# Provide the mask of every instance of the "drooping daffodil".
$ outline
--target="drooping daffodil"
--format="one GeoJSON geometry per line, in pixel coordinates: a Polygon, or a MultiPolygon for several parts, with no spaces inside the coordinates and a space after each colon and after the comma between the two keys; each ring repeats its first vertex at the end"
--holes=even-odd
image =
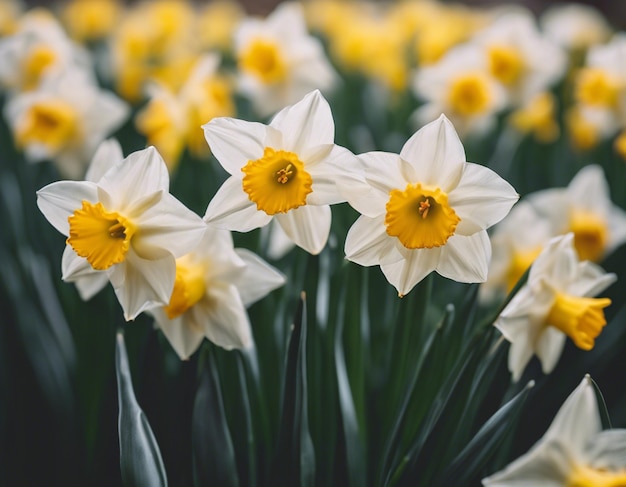
{"type": "Polygon", "coordinates": [[[280,111],[268,125],[229,118],[216,118],[203,126],[206,139],[214,155],[230,175],[211,200],[205,214],[205,221],[219,228],[242,232],[265,226],[274,218],[294,243],[312,254],[318,254],[326,244],[330,232],[331,212],[329,205],[345,201],[341,188],[350,186],[356,174],[357,158],[348,150],[334,144],[334,124],[329,104],[317,90],[308,94],[299,102],[280,111]]]}
{"type": "Polygon", "coordinates": [[[461,282],[483,282],[486,278],[491,249],[486,229],[504,218],[519,197],[512,186],[491,170],[481,165],[466,162],[464,149],[452,124],[445,116],[441,115],[437,120],[423,127],[406,142],[399,155],[385,152],[371,152],[357,156],[364,168],[365,180],[369,186],[369,192],[356,191],[349,196],[348,202],[362,214],[348,232],[345,247],[346,258],[363,266],[379,265],[390,283],[395,286],[400,295],[405,295],[430,272],[436,271],[443,276],[461,282]]]}
{"type": "Polygon", "coordinates": [[[519,380],[526,366],[534,354],[539,358],[544,373],[549,374],[556,366],[568,335],[577,347],[587,351],[592,349],[606,322],[603,310],[612,303],[609,298],[592,298],[617,280],[613,273],[606,273],[598,266],[588,261],[580,261],[573,244],[574,234],[569,234],[551,239],[533,263],[526,283],[506,306],[494,323],[506,339],[511,342],[508,357],[508,366],[514,382],[519,380]]]}
{"type": "Polygon", "coordinates": [[[602,430],[601,418],[592,379],[587,375],[562,405],[544,436],[525,454],[500,471],[482,480],[483,485],[487,487],[511,487],[530,486],[553,487],[618,487],[626,484],[626,430],[620,429],[602,430]]]}
{"type": "Polygon", "coordinates": [[[226,349],[245,349],[254,345],[248,316],[245,308],[285,283],[284,276],[248,249],[234,248],[230,232],[209,227],[197,248],[176,260],[176,279],[169,305],[148,310],[180,358],[186,360],[199,347],[204,337],[226,349]]]}
{"type": "Polygon", "coordinates": [[[176,271],[176,259],[196,248],[207,228],[200,218],[169,193],[169,176],[164,161],[153,146],[131,154],[115,164],[97,181],[60,181],[49,184],[37,192],[37,204],[42,213],[57,230],[68,237],[67,241],[78,258],[86,259],[93,269],[105,273],[112,284],[127,320],[131,320],[149,307],[168,305],[174,286],[176,271]]]}

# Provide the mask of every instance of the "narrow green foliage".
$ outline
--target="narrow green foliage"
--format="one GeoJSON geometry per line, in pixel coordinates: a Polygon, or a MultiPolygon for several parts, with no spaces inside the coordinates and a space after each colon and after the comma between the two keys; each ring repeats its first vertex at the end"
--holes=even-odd
{"type": "Polygon", "coordinates": [[[197,486],[208,485],[215,483],[227,487],[235,487],[239,485],[239,481],[234,448],[226,418],[220,387],[220,381],[215,359],[210,347],[205,347],[203,356],[199,363],[200,371],[199,382],[195,400],[192,421],[193,429],[192,433],[194,481],[197,486]]]}
{"type": "Polygon", "coordinates": [[[147,419],[135,398],[123,334],[119,332],[117,336],[116,357],[116,367],[118,391],[119,415],[118,425],[120,456],[120,467],[124,485],[128,487],[164,487],[168,486],[166,473],[157,442],[147,419]]]}
{"type": "Polygon", "coordinates": [[[309,431],[307,398],[307,373],[306,350],[307,327],[305,297],[302,293],[295,317],[289,343],[285,366],[285,377],[282,398],[282,408],[278,438],[278,445],[275,451],[275,457],[273,461],[272,480],[272,485],[299,485],[305,487],[314,485],[315,479],[315,455],[313,445],[309,431]]]}

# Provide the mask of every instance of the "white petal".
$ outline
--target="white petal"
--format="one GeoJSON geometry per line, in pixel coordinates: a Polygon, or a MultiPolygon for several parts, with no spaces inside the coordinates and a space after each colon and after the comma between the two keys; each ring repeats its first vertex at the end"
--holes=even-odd
{"type": "Polygon", "coordinates": [[[105,207],[111,211],[123,211],[148,195],[161,191],[165,193],[169,192],[169,176],[167,168],[161,156],[154,147],[149,147],[143,150],[137,151],[115,164],[98,182],[98,186],[108,194],[111,201],[106,203],[100,191],[100,197],[105,207]]]}
{"type": "Polygon", "coordinates": [[[567,450],[580,457],[588,441],[602,429],[595,392],[590,379],[586,376],[579,385],[566,400],[562,405],[545,435],[544,438],[554,439],[567,446],[567,450]]]}
{"type": "Polygon", "coordinates": [[[94,270],[87,260],[77,255],[70,245],[66,245],[62,259],[62,279],[66,282],[74,282],[81,298],[85,301],[90,299],[108,284],[109,280],[106,272],[94,270]]]}
{"type": "Polygon", "coordinates": [[[518,200],[519,196],[511,185],[493,171],[477,164],[466,163],[459,185],[449,193],[449,203],[461,220],[456,229],[456,233],[463,235],[470,235],[478,231],[486,229],[503,219],[509,212],[514,203],[518,200]]]}
{"type": "Polygon", "coordinates": [[[566,190],[571,203],[580,202],[579,206],[583,207],[587,210],[599,214],[606,219],[611,204],[609,196],[610,192],[602,167],[598,165],[590,165],[582,168],[571,181],[566,190]]]}
{"type": "Polygon", "coordinates": [[[247,193],[243,190],[241,179],[234,177],[229,177],[218,190],[208,205],[204,218],[205,221],[219,228],[242,232],[246,232],[266,225],[271,221],[272,217],[263,211],[257,209],[256,204],[250,200],[247,193]]]}
{"type": "Polygon", "coordinates": [[[466,161],[464,149],[452,123],[442,114],[438,119],[426,125],[416,132],[405,144],[400,153],[401,158],[413,165],[419,183],[440,187],[444,192],[449,192],[457,185],[462,173],[463,167],[466,161]]]}
{"type": "Polygon", "coordinates": [[[343,147],[331,145],[333,146],[316,146],[319,147],[331,147],[325,157],[312,165],[307,163],[306,168],[313,180],[312,191],[307,197],[307,204],[318,205],[331,205],[347,201],[346,193],[356,190],[355,186],[367,187],[358,167],[359,163],[355,155],[343,147]]]}
{"type": "Polygon", "coordinates": [[[481,481],[485,487],[564,487],[573,467],[563,446],[557,443],[544,443],[540,442],[527,453],[510,464],[503,470],[481,481]]]}
{"type": "Polygon", "coordinates": [[[139,230],[132,240],[133,247],[139,256],[146,259],[162,258],[167,252],[178,258],[188,253],[198,246],[206,230],[206,224],[202,219],[169,193],[163,196],[160,202],[147,210],[134,223],[138,225],[139,230]]]}
{"type": "Polygon", "coordinates": [[[262,158],[266,144],[268,129],[265,125],[255,122],[249,122],[232,118],[219,117],[213,119],[202,127],[207,141],[212,152],[226,171],[232,175],[241,177],[241,169],[251,160],[262,158]]]}
{"type": "Polygon", "coordinates": [[[236,252],[246,265],[243,272],[233,281],[238,290],[244,305],[249,306],[275,289],[285,284],[285,276],[276,269],[269,265],[254,253],[246,249],[237,248],[236,252]]]}
{"type": "Polygon", "coordinates": [[[548,326],[547,325],[539,335],[535,345],[535,352],[541,362],[543,374],[550,374],[554,369],[559,360],[566,342],[566,335],[554,327],[548,326]]]}
{"type": "Polygon", "coordinates": [[[214,283],[207,292],[207,297],[195,305],[196,312],[202,312],[207,318],[204,322],[204,335],[215,344],[228,350],[235,349],[249,348],[253,345],[249,319],[236,286],[222,283],[214,283]]]}
{"type": "Polygon", "coordinates": [[[283,143],[285,149],[299,154],[311,147],[327,144],[332,144],[334,140],[334,123],[329,104],[318,90],[314,90],[297,103],[282,110],[275,116],[270,125],[283,133],[283,143]]]}
{"type": "Polygon", "coordinates": [[[295,245],[291,239],[284,232],[276,220],[272,220],[270,224],[262,229],[262,240],[268,241],[267,250],[267,256],[271,259],[276,260],[280,259],[295,247],[295,245]]]}
{"type": "Polygon", "coordinates": [[[600,266],[596,265],[589,261],[579,262],[577,269],[577,276],[567,287],[566,292],[575,296],[595,297],[611,285],[617,280],[617,276],[612,273],[606,273],[600,266]]]}
{"type": "Polygon", "coordinates": [[[403,254],[397,251],[396,247],[397,243],[397,238],[388,236],[384,223],[385,215],[382,215],[376,218],[370,218],[366,216],[359,217],[349,230],[345,242],[345,250],[346,258],[351,261],[363,266],[369,266],[394,263],[404,259],[403,254]]]}
{"type": "Polygon", "coordinates": [[[459,282],[471,283],[476,282],[484,282],[487,277],[489,263],[491,256],[491,245],[487,234],[484,230],[476,233],[470,236],[454,235],[448,239],[446,243],[441,249],[441,254],[436,270],[440,275],[459,282]]]}
{"type": "Polygon", "coordinates": [[[395,154],[375,151],[362,154],[357,156],[362,168],[367,186],[355,185],[354,189],[348,188],[348,202],[360,213],[369,217],[375,217],[385,213],[390,191],[394,189],[404,190],[408,183],[402,172],[402,162],[399,156],[395,154]]]}
{"type": "Polygon", "coordinates": [[[117,139],[107,139],[100,144],[91,161],[85,177],[86,180],[95,182],[99,181],[106,172],[115,164],[123,160],[124,159],[122,149],[117,139]]]}
{"type": "Polygon", "coordinates": [[[440,253],[440,249],[436,248],[432,249],[427,249],[413,250],[406,253],[406,259],[397,262],[381,264],[381,269],[387,279],[397,290],[399,295],[403,296],[409,293],[417,283],[423,279],[436,268],[440,253]]]}
{"type": "Polygon", "coordinates": [[[204,338],[204,334],[202,328],[191,322],[192,318],[190,313],[186,313],[171,320],[167,316],[162,307],[158,307],[148,311],[153,317],[170,344],[181,360],[188,360],[191,355],[199,348],[204,338]]]}
{"type": "Polygon", "coordinates": [[[603,431],[593,437],[590,448],[586,452],[587,457],[591,466],[596,469],[611,470],[615,471],[626,469],[626,429],[613,429],[603,431]]]}
{"type": "Polygon", "coordinates": [[[111,267],[108,271],[109,277],[124,312],[125,320],[130,321],[142,312],[153,307],[168,305],[173,290],[176,268],[175,258],[171,255],[162,258],[158,260],[144,260],[131,250],[126,255],[126,261],[111,267]]]}
{"type": "Polygon", "coordinates": [[[69,235],[69,226],[68,217],[82,207],[82,202],[86,201],[94,203],[98,201],[97,187],[94,183],[85,181],[61,181],[52,183],[37,191],[37,204],[40,210],[47,219],[58,231],[67,236],[69,235]]]}
{"type": "Polygon", "coordinates": [[[294,243],[308,252],[314,255],[319,254],[325,246],[329,236],[332,216],[331,215],[331,210],[329,206],[315,206],[305,205],[284,213],[276,214],[276,219],[284,231],[294,243]]]}
{"type": "Polygon", "coordinates": [[[551,283],[563,287],[572,281],[576,274],[578,259],[573,246],[573,233],[559,236],[550,239],[532,265],[528,280],[529,286],[544,279],[548,278],[551,283]]]}

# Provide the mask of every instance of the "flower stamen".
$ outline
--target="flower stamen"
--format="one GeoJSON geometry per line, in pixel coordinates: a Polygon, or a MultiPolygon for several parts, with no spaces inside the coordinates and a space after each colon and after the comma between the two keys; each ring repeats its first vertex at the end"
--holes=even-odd
{"type": "Polygon", "coordinates": [[[277,177],[278,175],[277,181],[282,184],[286,184],[289,180],[289,178],[293,173],[293,169],[292,171],[293,166],[290,162],[286,167],[276,172],[277,177]]]}
{"type": "Polygon", "coordinates": [[[430,204],[428,198],[425,199],[425,200],[419,203],[419,207],[418,211],[421,215],[424,220],[427,216],[431,205],[430,204]]]}

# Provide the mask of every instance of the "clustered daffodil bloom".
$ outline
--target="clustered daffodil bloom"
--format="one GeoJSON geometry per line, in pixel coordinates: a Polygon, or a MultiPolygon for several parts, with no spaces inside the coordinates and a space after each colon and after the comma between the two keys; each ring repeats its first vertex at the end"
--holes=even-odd
{"type": "Polygon", "coordinates": [[[569,234],[551,239],[533,263],[526,283],[506,306],[494,323],[510,343],[508,366],[514,381],[518,381],[532,356],[536,354],[541,363],[543,372],[547,374],[553,370],[559,359],[568,335],[577,347],[587,351],[592,349],[606,322],[603,310],[612,303],[609,298],[592,298],[617,280],[613,273],[606,273],[598,266],[588,261],[580,262],[573,245],[574,235],[569,234]]]}
{"type": "Polygon", "coordinates": [[[283,284],[285,280],[284,276],[253,253],[246,249],[234,249],[230,232],[209,227],[199,245],[192,252],[176,259],[176,279],[170,300],[167,306],[153,308],[148,310],[181,359],[187,359],[200,345],[204,337],[226,349],[244,349],[254,346],[248,315],[245,308],[283,284]]]}
{"type": "Polygon", "coordinates": [[[334,124],[329,105],[318,90],[308,94],[299,102],[280,111],[268,125],[229,118],[216,118],[204,126],[206,139],[214,155],[230,175],[209,203],[204,220],[220,228],[243,232],[265,226],[274,218],[295,244],[313,254],[321,252],[329,236],[331,220],[330,205],[345,201],[341,188],[350,185],[356,165],[355,156],[348,150],[334,144],[334,124]]]}
{"type": "Polygon", "coordinates": [[[585,376],[580,384],[564,402],[545,434],[529,451],[502,470],[482,480],[485,487],[510,487],[529,486],[562,487],[618,487],[626,485],[626,429],[611,429],[603,431],[600,414],[593,383],[589,376],[585,376]]]}
{"type": "MultiPolygon", "coordinates": [[[[98,181],[62,181],[51,183],[37,192],[37,204],[44,215],[57,230],[67,236],[67,242],[76,254],[64,255],[66,271],[71,268],[78,272],[85,267],[84,263],[73,263],[72,259],[85,259],[93,269],[105,273],[112,284],[127,320],[131,320],[148,308],[169,303],[175,281],[176,267],[175,259],[193,250],[202,238],[206,227],[202,220],[169,193],[169,178],[166,166],[161,157],[152,146],[115,163],[98,181]]],[[[73,272],[67,272],[66,278],[72,278],[73,272]]]]}
{"type": "Polygon", "coordinates": [[[419,130],[404,145],[399,155],[385,152],[371,152],[357,156],[364,167],[365,180],[369,186],[368,191],[353,190],[348,202],[362,214],[349,231],[345,245],[346,258],[364,266],[379,265],[390,283],[394,285],[400,295],[405,295],[430,272],[436,271],[445,277],[461,282],[483,282],[486,278],[491,249],[486,229],[501,220],[509,211],[519,196],[509,184],[488,168],[467,162],[462,144],[450,121],[443,116],[419,130]]]}
{"type": "Polygon", "coordinates": [[[259,115],[267,116],[286,106],[296,102],[313,89],[328,91],[336,84],[337,76],[326,57],[321,43],[308,33],[301,4],[293,2],[281,3],[266,19],[244,18],[234,33],[235,52],[239,70],[239,90],[251,100],[259,115]]]}
{"type": "Polygon", "coordinates": [[[31,162],[41,162],[45,160],[53,160],[62,176],[77,179],[83,176],[86,165],[101,142],[124,122],[129,112],[128,105],[112,93],[102,90],[80,69],[69,69],[62,72],[47,76],[37,90],[24,92],[12,97],[4,107],[4,115],[14,135],[16,146],[22,150],[27,160],[31,162]]]}

